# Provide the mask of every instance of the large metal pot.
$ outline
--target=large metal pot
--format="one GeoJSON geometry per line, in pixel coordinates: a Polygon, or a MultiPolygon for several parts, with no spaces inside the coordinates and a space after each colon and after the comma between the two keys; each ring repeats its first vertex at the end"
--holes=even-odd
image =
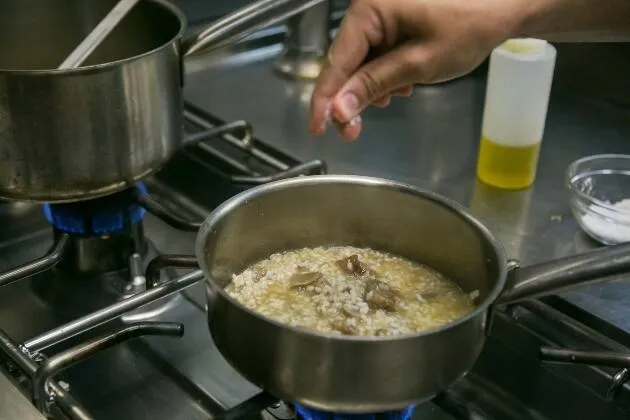
{"type": "Polygon", "coordinates": [[[142,0],[79,69],[58,71],[54,70],[114,5],[118,0],[0,0],[0,181],[0,197],[9,199],[54,202],[82,200],[108,194],[127,187],[135,181],[157,170],[181,146],[183,139],[182,56],[221,46],[255,30],[284,19],[323,0],[260,0],[229,15],[188,39],[183,38],[186,27],[185,15],[166,0],[142,0]]]}
{"type": "Polygon", "coordinates": [[[162,256],[149,266],[149,279],[157,279],[157,268],[167,265],[194,266],[197,260],[206,275],[209,328],[219,351],[235,369],[254,384],[285,400],[333,412],[369,413],[401,408],[430,399],[472,368],[484,345],[492,308],[498,303],[509,303],[630,269],[630,245],[620,245],[562,260],[530,267],[509,269],[502,247],[487,229],[458,204],[427,191],[386,180],[353,176],[314,176],[280,181],[253,188],[229,200],[215,210],[204,222],[197,238],[196,257],[162,256]],[[480,291],[478,306],[473,312],[441,328],[421,334],[392,337],[353,337],[307,332],[264,318],[235,301],[222,289],[231,281],[232,275],[277,251],[323,245],[350,245],[387,251],[431,266],[458,283],[465,292],[480,291]]]}

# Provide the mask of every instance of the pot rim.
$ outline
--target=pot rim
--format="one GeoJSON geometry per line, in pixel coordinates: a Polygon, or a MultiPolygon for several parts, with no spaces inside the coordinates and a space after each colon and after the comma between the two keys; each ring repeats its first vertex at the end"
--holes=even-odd
{"type": "Polygon", "coordinates": [[[237,194],[220,205],[204,220],[196,238],[195,251],[197,261],[204,274],[205,279],[222,297],[242,310],[259,319],[273,324],[278,327],[288,329],[297,334],[302,334],[330,340],[335,340],[359,342],[387,342],[432,336],[457,327],[486,312],[502,293],[505,287],[508,271],[508,262],[502,245],[486,226],[473,216],[466,208],[455,201],[428,190],[405,183],[381,178],[358,175],[313,175],[280,180],[258,186],[237,194]],[[213,234],[213,228],[238,207],[245,205],[251,200],[269,193],[294,186],[318,184],[323,182],[333,184],[338,183],[390,188],[397,189],[434,202],[456,213],[474,226],[479,233],[485,238],[495,251],[499,268],[499,277],[485,299],[469,313],[441,326],[416,333],[388,336],[348,336],[300,329],[269,318],[242,304],[231,296],[212,278],[210,268],[206,263],[205,252],[206,237],[213,234]]]}
{"type": "Polygon", "coordinates": [[[116,60],[92,65],[82,66],[72,69],[59,69],[55,68],[49,69],[4,69],[0,68],[0,75],[28,75],[39,76],[55,74],[55,75],[95,73],[108,70],[112,68],[139,60],[156,53],[166,48],[173,43],[183,38],[187,27],[187,20],[185,15],[177,6],[166,0],[143,0],[148,2],[153,3],[171,13],[179,20],[180,26],[179,31],[166,42],[155,48],[139,54],[116,60]]]}

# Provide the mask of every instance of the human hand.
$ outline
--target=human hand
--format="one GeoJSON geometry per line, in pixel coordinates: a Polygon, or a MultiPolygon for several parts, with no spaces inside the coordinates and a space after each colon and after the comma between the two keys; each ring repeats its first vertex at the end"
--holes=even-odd
{"type": "Polygon", "coordinates": [[[517,33],[520,18],[524,15],[529,0],[353,0],[329,52],[327,64],[318,78],[311,102],[309,130],[312,134],[322,135],[333,120],[344,140],[356,140],[361,130],[360,112],[370,104],[379,107],[388,106],[392,96],[410,96],[415,83],[429,84],[441,82],[464,75],[479,65],[496,46],[517,33]]]}

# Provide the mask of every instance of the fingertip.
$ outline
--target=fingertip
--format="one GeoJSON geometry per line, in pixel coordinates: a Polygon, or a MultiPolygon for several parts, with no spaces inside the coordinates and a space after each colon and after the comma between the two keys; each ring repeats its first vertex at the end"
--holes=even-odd
{"type": "Polygon", "coordinates": [[[312,120],[308,124],[307,128],[307,132],[312,135],[315,136],[321,136],[323,133],[318,124],[312,120]]]}
{"type": "Polygon", "coordinates": [[[311,135],[317,137],[319,137],[323,135],[325,133],[320,129],[316,128],[311,125],[310,124],[306,131],[311,135]]]}
{"type": "Polygon", "coordinates": [[[321,119],[318,118],[313,116],[309,121],[307,129],[309,133],[316,136],[320,136],[324,134],[327,128],[326,124],[322,123],[321,119]]]}
{"type": "Polygon", "coordinates": [[[394,95],[399,96],[408,97],[412,96],[413,92],[413,88],[414,89],[412,85],[410,85],[402,88],[398,89],[394,92],[394,95]]]}
{"type": "Polygon", "coordinates": [[[362,123],[361,116],[357,115],[347,123],[337,123],[338,130],[340,135],[344,141],[352,142],[357,140],[360,134],[362,127],[362,123]]]}
{"type": "Polygon", "coordinates": [[[332,104],[328,101],[324,99],[320,100],[314,98],[311,108],[311,113],[308,125],[308,131],[312,134],[318,136],[323,135],[326,131],[331,121],[331,112],[332,104]]]}
{"type": "Polygon", "coordinates": [[[379,108],[383,108],[388,106],[391,102],[391,97],[392,96],[388,95],[375,100],[372,104],[372,105],[379,108]]]}

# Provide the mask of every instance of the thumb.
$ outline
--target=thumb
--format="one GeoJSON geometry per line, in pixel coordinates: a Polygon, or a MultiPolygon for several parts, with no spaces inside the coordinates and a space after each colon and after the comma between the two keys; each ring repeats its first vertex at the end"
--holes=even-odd
{"type": "Polygon", "coordinates": [[[370,104],[380,98],[423,79],[422,74],[422,69],[426,54],[423,48],[416,44],[403,44],[368,62],[358,69],[348,80],[334,98],[333,107],[333,116],[338,122],[348,123],[370,104]]]}

